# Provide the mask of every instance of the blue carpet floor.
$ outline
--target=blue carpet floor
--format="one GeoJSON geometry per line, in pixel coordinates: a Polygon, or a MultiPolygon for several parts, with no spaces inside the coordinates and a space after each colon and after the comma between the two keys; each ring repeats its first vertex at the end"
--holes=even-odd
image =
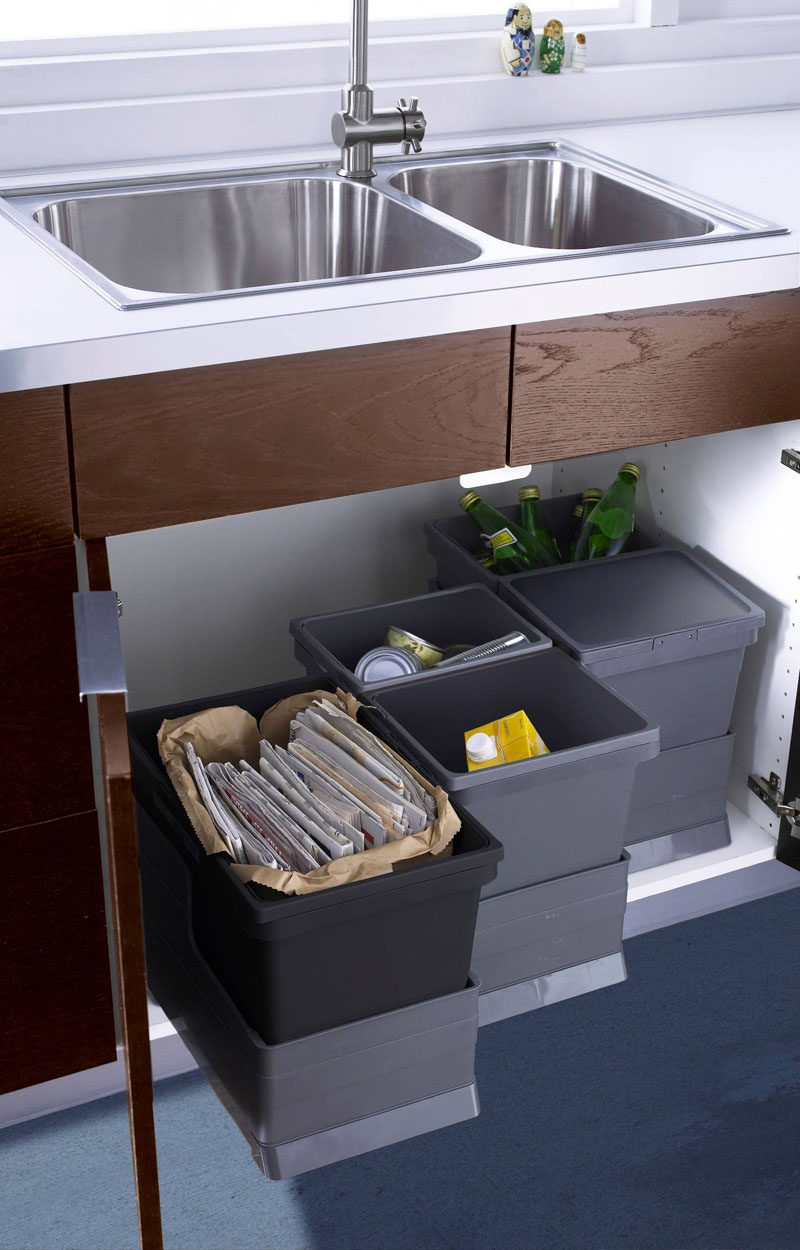
{"type": "MultiPolygon", "coordinates": [[[[800,1242],[800,1077],[796,1066],[799,890],[633,939],[626,946],[629,982],[480,1030],[477,1065],[483,1114],[474,1121],[283,1183],[262,1180],[239,1133],[197,1073],[159,1084],[156,1107],[166,1245],[172,1250],[682,1250],[793,1250],[800,1242]]],[[[0,1137],[0,1245],[6,1250],[128,1250],[136,1244],[124,1101],[116,1097],[9,1130],[0,1137]]]]}

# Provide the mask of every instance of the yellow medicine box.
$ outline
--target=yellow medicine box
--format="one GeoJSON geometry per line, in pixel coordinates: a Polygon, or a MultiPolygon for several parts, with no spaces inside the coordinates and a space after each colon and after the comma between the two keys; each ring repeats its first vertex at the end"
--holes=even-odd
{"type": "Polygon", "coordinates": [[[521,710],[467,732],[465,736],[468,770],[475,771],[506,763],[527,759],[549,753],[549,749],[525,712],[521,710]]]}

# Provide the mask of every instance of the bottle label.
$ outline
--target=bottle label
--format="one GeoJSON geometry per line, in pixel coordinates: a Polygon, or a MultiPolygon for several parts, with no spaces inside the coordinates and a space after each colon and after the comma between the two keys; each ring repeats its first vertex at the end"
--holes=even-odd
{"type": "Polygon", "coordinates": [[[490,542],[493,552],[500,548],[516,544],[516,539],[509,529],[501,529],[493,534],[484,536],[490,542]]]}

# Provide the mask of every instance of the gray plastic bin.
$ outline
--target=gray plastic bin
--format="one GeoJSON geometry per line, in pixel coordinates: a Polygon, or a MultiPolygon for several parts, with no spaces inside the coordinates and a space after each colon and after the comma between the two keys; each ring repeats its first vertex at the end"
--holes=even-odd
{"type": "Polygon", "coordinates": [[[625,840],[628,845],[723,819],[726,813],[727,787],[735,738],[733,732],[720,737],[662,751],[658,757],[641,765],[636,774],[625,840]]]}
{"type": "Polygon", "coordinates": [[[755,642],[765,618],[763,610],[717,576],[693,556],[677,549],[657,548],[618,557],[511,576],[502,584],[502,595],[562,647],[660,726],[662,750],[727,734],[745,647],[755,642]]]}
{"type": "Polygon", "coordinates": [[[628,858],[626,854],[617,863],[566,876],[482,900],[479,909],[472,964],[474,974],[479,977],[483,993],[616,953],[622,950],[622,934],[627,892],[628,858]]]}
{"type": "MultiPolygon", "coordinates": [[[[485,585],[495,593],[499,593],[501,584],[509,579],[483,567],[476,558],[481,541],[474,521],[461,511],[459,514],[425,522],[424,527],[428,550],[436,562],[436,579],[442,588],[479,582],[485,585]]],[[[542,500],[544,514],[552,533],[560,540],[569,530],[575,506],[581,498],[580,493],[542,500]]],[[[637,528],[629,540],[629,551],[653,547],[653,540],[637,528]]],[[[498,509],[519,524],[520,518],[519,504],[498,509]]]]}
{"type": "Polygon", "coordinates": [[[191,883],[185,861],[144,812],[139,812],[139,835],[149,984],[153,993],[245,1135],[268,1178],[281,1179],[478,1115],[479,1108],[474,1078],[474,1058],[478,1021],[478,982],[473,978],[465,990],[270,1047],[248,1024],[195,946],[190,919],[191,883]]]}
{"type": "Polygon", "coordinates": [[[432,675],[428,681],[375,689],[371,694],[372,711],[364,714],[430,777],[447,789],[458,809],[473,817],[503,843],[505,854],[496,879],[482,888],[482,898],[620,860],[637,765],[658,753],[658,728],[558,648],[510,658],[485,667],[432,675]],[[467,771],[464,732],[523,708],[549,746],[551,754],[474,772],[467,771]]]}
{"type": "MultiPolygon", "coordinates": [[[[434,673],[433,669],[381,683],[365,683],[357,678],[353,670],[364,653],[383,644],[387,629],[395,624],[434,644],[444,646],[460,643],[479,645],[515,631],[525,634],[536,651],[552,647],[552,641],[485,586],[472,585],[392,602],[293,620],[289,627],[296,640],[295,655],[309,672],[323,671],[347,689],[357,692],[373,687],[425,680],[434,673]]],[[[495,658],[481,663],[496,663],[495,658]]]]}

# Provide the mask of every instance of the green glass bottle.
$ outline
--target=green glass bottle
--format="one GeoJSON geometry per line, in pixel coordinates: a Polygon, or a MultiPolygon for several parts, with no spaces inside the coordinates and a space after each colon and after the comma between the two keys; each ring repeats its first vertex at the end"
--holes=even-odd
{"type": "Polygon", "coordinates": [[[519,488],[519,498],[521,510],[521,521],[524,528],[537,539],[550,552],[555,562],[560,562],[562,558],[559,546],[549,527],[544,515],[539,488],[534,485],[530,485],[519,488]]]}
{"type": "Polygon", "coordinates": [[[603,491],[596,488],[587,488],[582,493],[581,500],[576,504],[573,514],[573,518],[567,535],[564,541],[564,563],[574,562],[576,558],[576,548],[582,526],[584,514],[596,504],[603,496],[603,491]]]}
{"type": "Polygon", "coordinates": [[[589,560],[619,554],[626,546],[634,527],[635,490],[640,474],[638,466],[627,461],[621,467],[617,477],[611,486],[591,510],[586,509],[580,534],[576,543],[575,560],[589,560]]]}
{"type": "Polygon", "coordinates": [[[475,491],[467,491],[459,501],[460,507],[471,517],[483,536],[489,540],[494,554],[494,571],[500,574],[512,573],[552,565],[556,562],[551,554],[536,537],[492,507],[484,502],[475,491]]]}

